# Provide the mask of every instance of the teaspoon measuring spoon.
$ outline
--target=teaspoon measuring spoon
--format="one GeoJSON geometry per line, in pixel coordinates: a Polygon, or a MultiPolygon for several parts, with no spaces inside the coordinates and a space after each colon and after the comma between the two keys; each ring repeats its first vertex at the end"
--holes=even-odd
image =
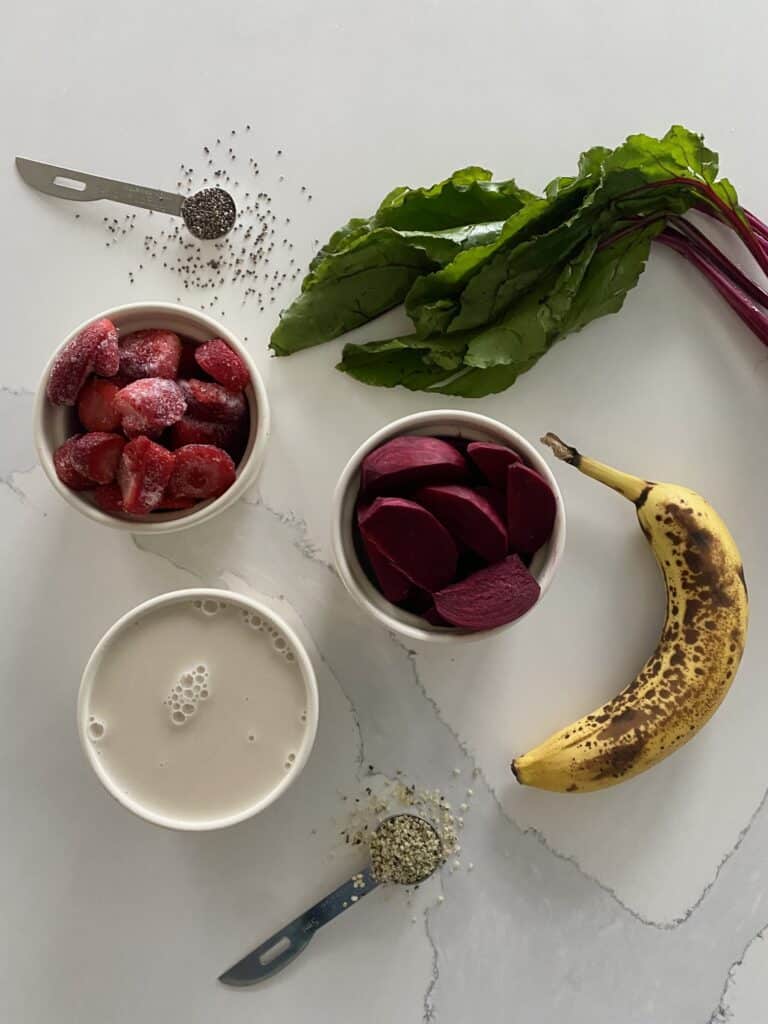
{"type": "Polygon", "coordinates": [[[192,234],[201,239],[214,239],[227,234],[235,224],[237,210],[234,201],[226,191],[217,187],[204,189],[188,197],[177,194],[101,177],[23,158],[17,157],[15,163],[21,177],[30,186],[43,193],[60,198],[76,201],[107,200],[180,217],[192,234]]]}
{"type": "MultiPolygon", "coordinates": [[[[380,884],[370,865],[285,926],[222,974],[218,980],[227,985],[237,987],[249,986],[268,979],[280,971],[296,958],[310,942],[317,930],[347,909],[351,907],[380,884]]],[[[431,823],[415,815],[397,815],[384,820],[389,821],[402,817],[411,817],[426,825],[437,835],[437,831],[431,823]]],[[[438,861],[434,867],[411,884],[417,884],[426,880],[439,866],[438,861]]]]}

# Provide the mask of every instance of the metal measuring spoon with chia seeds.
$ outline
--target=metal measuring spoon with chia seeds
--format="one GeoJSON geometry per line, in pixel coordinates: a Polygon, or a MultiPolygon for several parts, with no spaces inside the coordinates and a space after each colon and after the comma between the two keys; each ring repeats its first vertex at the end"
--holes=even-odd
{"type": "Polygon", "coordinates": [[[224,190],[217,187],[205,188],[187,197],[181,195],[96,176],[52,165],[17,157],[15,162],[20,175],[26,183],[40,192],[60,198],[76,201],[106,200],[181,217],[191,234],[200,239],[215,239],[226,235],[235,224],[237,211],[233,198],[224,190]]]}
{"type": "Polygon", "coordinates": [[[318,929],[353,905],[384,881],[413,886],[424,881],[437,870],[444,858],[442,841],[435,827],[425,819],[411,814],[397,814],[382,821],[373,834],[369,844],[371,864],[274,934],[219,977],[222,983],[237,987],[244,987],[266,980],[284,968],[302,952],[318,929]]]}

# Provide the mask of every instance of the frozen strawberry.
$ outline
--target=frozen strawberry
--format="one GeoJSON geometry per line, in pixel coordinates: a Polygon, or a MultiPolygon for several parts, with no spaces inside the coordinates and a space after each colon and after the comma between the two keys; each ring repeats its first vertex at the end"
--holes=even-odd
{"type": "Polygon", "coordinates": [[[110,514],[121,514],[125,512],[123,504],[121,489],[118,484],[114,483],[97,487],[93,494],[93,498],[96,505],[103,511],[110,514]]]}
{"type": "Polygon", "coordinates": [[[126,444],[118,469],[117,479],[121,490],[124,510],[131,514],[146,514],[158,507],[163,498],[165,490],[174,468],[175,455],[145,436],[140,436],[126,444]]]}
{"type": "Polygon", "coordinates": [[[186,379],[200,376],[200,368],[196,360],[195,355],[198,345],[194,342],[182,340],[182,344],[177,376],[186,379]]]}
{"type": "Polygon", "coordinates": [[[178,385],[173,381],[162,378],[144,378],[133,382],[120,390],[114,401],[115,407],[120,414],[123,428],[128,437],[132,438],[142,434],[153,437],[158,436],[164,428],[169,426],[181,419],[186,409],[186,402],[178,385]]]}
{"type": "Polygon", "coordinates": [[[154,511],[158,512],[165,511],[176,511],[189,509],[197,503],[197,499],[185,498],[171,498],[164,496],[161,502],[154,511]]]}
{"type": "Polygon", "coordinates": [[[93,483],[76,470],[72,462],[72,458],[75,445],[84,435],[76,434],[67,440],[54,452],[53,460],[57,475],[64,484],[74,490],[85,490],[93,487],[93,483]]]}
{"type": "Polygon", "coordinates": [[[102,377],[112,377],[118,373],[120,362],[120,353],[119,349],[117,332],[116,330],[107,335],[96,349],[94,361],[94,371],[102,377]]]}
{"type": "Polygon", "coordinates": [[[190,444],[175,451],[175,466],[167,489],[166,498],[172,501],[184,498],[198,501],[219,496],[231,486],[236,477],[235,465],[230,456],[222,450],[212,445],[198,444],[190,444]]]}
{"type": "Polygon", "coordinates": [[[178,382],[186,399],[190,415],[201,420],[220,422],[241,422],[247,414],[247,402],[243,393],[234,393],[217,383],[191,379],[178,382]]]}
{"type": "Polygon", "coordinates": [[[120,347],[119,370],[122,375],[132,380],[147,378],[160,378],[173,379],[177,376],[182,347],[180,339],[174,332],[157,329],[148,329],[135,332],[123,338],[120,347]]]}
{"type": "Polygon", "coordinates": [[[73,468],[81,475],[94,483],[103,484],[111,483],[115,478],[119,461],[126,441],[121,435],[100,431],[85,434],[78,438],[73,446],[71,460],[73,468]]]}
{"type": "Polygon", "coordinates": [[[210,444],[227,451],[236,461],[242,456],[247,439],[247,422],[239,423],[218,423],[201,420],[186,415],[171,427],[169,448],[175,449],[191,444],[210,444]]]}
{"type": "Polygon", "coordinates": [[[91,431],[113,431],[119,428],[121,419],[120,414],[115,407],[114,399],[120,389],[118,384],[102,379],[96,378],[87,382],[80,392],[77,407],[79,420],[85,429],[91,431]]]}
{"type": "Polygon", "coordinates": [[[237,392],[244,390],[250,382],[250,377],[248,369],[241,357],[225,342],[221,339],[213,339],[197,347],[195,357],[198,364],[207,374],[230,391],[237,392]]]}
{"type": "Polygon", "coordinates": [[[97,352],[104,342],[107,346],[105,351],[110,350],[113,342],[117,346],[117,331],[113,323],[107,319],[100,319],[88,325],[62,349],[56,358],[50,372],[46,390],[48,399],[55,405],[74,406],[87,377],[95,370],[97,361],[102,366],[112,364],[103,355],[97,360],[97,352]]]}

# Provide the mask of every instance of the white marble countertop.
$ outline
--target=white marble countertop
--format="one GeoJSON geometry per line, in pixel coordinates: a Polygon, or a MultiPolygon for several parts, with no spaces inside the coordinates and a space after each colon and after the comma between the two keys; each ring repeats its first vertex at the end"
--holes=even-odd
{"type": "Polygon", "coordinates": [[[532,188],[573,167],[580,149],[640,130],[658,134],[675,120],[705,131],[747,206],[763,212],[768,139],[758,111],[768,72],[744,50],[766,24],[763,6],[660,2],[524,5],[491,0],[482,6],[427,0],[158,4],[48,3],[19,6],[2,62],[4,171],[0,177],[4,327],[0,356],[0,556],[3,566],[0,879],[4,924],[0,1017],[9,1024],[312,1022],[598,1024],[758,1024],[768,1002],[768,763],[766,759],[768,547],[765,542],[768,360],[756,341],[676,256],[658,251],[624,311],[563,342],[508,393],[470,405],[535,438],[548,428],[622,468],[689,484],[709,496],[730,524],[742,550],[752,597],[753,627],[738,680],[712,724],[685,749],[653,771],[612,791],[574,798],[521,789],[509,775],[509,758],[619,690],[651,647],[663,616],[662,583],[631,514],[614,496],[562,466],[556,468],[569,513],[569,540],[558,580],[537,613],[495,642],[455,650],[406,650],[356,609],[329,567],[329,514],[334,482],[352,450],[376,428],[406,412],[452,403],[422,395],[366,388],[333,371],[337,342],[289,360],[269,360],[265,346],[282,298],[262,312],[225,286],[213,311],[247,339],[272,395],[274,430],[263,475],[248,497],[209,525],[164,539],[135,538],[90,524],[57,497],[36,464],[30,437],[32,395],[50,350],[74,324],[111,305],[146,298],[208,302],[143,253],[141,235],[161,221],[138,215],[136,230],[111,247],[102,218],[124,210],[57,203],[23,188],[11,165],[18,154],[172,189],[181,163],[201,171],[201,147],[237,128],[238,169],[255,157],[300,261],[349,215],[368,212],[396,183],[427,184],[468,163],[481,163],[532,188]],[[255,820],[216,834],[175,834],[142,823],[108,798],[78,748],[74,710],[81,669],[99,636],[121,613],[153,594],[200,583],[265,594],[301,630],[318,670],[322,717],[312,761],[288,795],[255,820]],[[464,868],[431,880],[415,897],[379,891],[321,934],[300,961],[262,988],[234,992],[216,984],[217,973],[339,880],[357,860],[338,848],[342,796],[399,770],[419,785],[442,786],[455,803],[474,788],[463,837],[464,868]]]}

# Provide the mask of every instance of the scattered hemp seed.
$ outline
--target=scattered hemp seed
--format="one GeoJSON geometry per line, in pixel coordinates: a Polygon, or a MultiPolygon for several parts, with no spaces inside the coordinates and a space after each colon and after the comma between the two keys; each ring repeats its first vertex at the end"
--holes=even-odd
{"type": "Polygon", "coordinates": [[[424,819],[410,814],[401,814],[384,820],[369,839],[369,850],[373,875],[379,882],[390,882],[405,885],[414,885],[426,880],[443,862],[443,852],[441,840],[435,828],[424,819]]]}

